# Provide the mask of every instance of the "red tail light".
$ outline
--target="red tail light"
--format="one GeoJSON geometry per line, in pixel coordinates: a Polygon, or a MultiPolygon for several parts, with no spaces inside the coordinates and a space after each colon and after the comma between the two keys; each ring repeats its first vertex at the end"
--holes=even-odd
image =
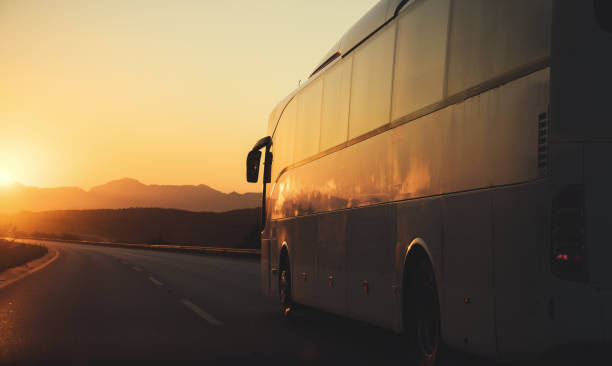
{"type": "Polygon", "coordinates": [[[587,281],[587,270],[585,252],[584,193],[584,185],[570,185],[564,187],[553,197],[552,204],[551,223],[552,271],[558,278],[575,281],[587,281]]]}

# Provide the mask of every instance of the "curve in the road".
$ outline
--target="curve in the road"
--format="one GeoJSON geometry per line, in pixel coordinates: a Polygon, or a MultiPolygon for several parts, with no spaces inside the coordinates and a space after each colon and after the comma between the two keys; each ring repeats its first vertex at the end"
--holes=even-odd
{"type": "Polygon", "coordinates": [[[38,258],[23,265],[23,266],[31,268],[27,271],[20,274],[13,278],[6,280],[0,284],[0,289],[4,288],[43,269],[56,260],[60,255],[59,251],[54,248],[47,248],[55,253],[47,260],[40,260],[48,256],[46,255],[42,258],[38,258]],[[35,267],[30,267],[33,263],[35,267]]]}

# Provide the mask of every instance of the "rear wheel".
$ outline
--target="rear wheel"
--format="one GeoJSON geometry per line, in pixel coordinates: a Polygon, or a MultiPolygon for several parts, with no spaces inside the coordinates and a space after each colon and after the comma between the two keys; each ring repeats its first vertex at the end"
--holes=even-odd
{"type": "Polygon", "coordinates": [[[439,303],[433,270],[429,261],[426,257],[412,259],[406,263],[406,275],[405,282],[409,287],[404,293],[404,304],[406,304],[404,313],[406,321],[405,328],[409,335],[412,342],[417,349],[418,357],[418,365],[422,365],[427,366],[435,364],[441,345],[441,335],[440,326],[439,303]]]}

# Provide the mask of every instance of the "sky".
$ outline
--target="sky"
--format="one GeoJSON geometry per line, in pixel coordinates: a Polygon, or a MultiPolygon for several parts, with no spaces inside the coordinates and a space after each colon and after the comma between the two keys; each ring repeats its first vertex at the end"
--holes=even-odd
{"type": "Polygon", "coordinates": [[[245,182],[245,156],[256,140],[265,135],[268,118],[274,106],[312,72],[317,63],[348,28],[378,0],[242,0],[226,1],[190,0],[0,0],[0,183],[15,182],[38,187],[75,186],[87,189],[114,179],[130,177],[148,184],[205,184],[225,192],[259,191],[261,186],[245,182]]]}

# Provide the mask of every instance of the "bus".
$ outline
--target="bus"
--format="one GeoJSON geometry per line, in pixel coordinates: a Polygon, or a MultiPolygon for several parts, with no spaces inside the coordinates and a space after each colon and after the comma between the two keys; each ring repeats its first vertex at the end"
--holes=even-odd
{"type": "Polygon", "coordinates": [[[353,25],[315,68],[309,78],[275,107],[269,118],[266,136],[257,142],[247,157],[247,181],[256,182],[263,163],[261,274],[263,292],[280,297],[281,309],[288,314],[297,303],[406,333],[421,352],[424,365],[434,362],[441,345],[496,359],[513,360],[581,346],[612,343],[612,243],[607,231],[612,225],[612,172],[607,164],[612,158],[612,3],[605,0],[381,0],[353,25]]]}

